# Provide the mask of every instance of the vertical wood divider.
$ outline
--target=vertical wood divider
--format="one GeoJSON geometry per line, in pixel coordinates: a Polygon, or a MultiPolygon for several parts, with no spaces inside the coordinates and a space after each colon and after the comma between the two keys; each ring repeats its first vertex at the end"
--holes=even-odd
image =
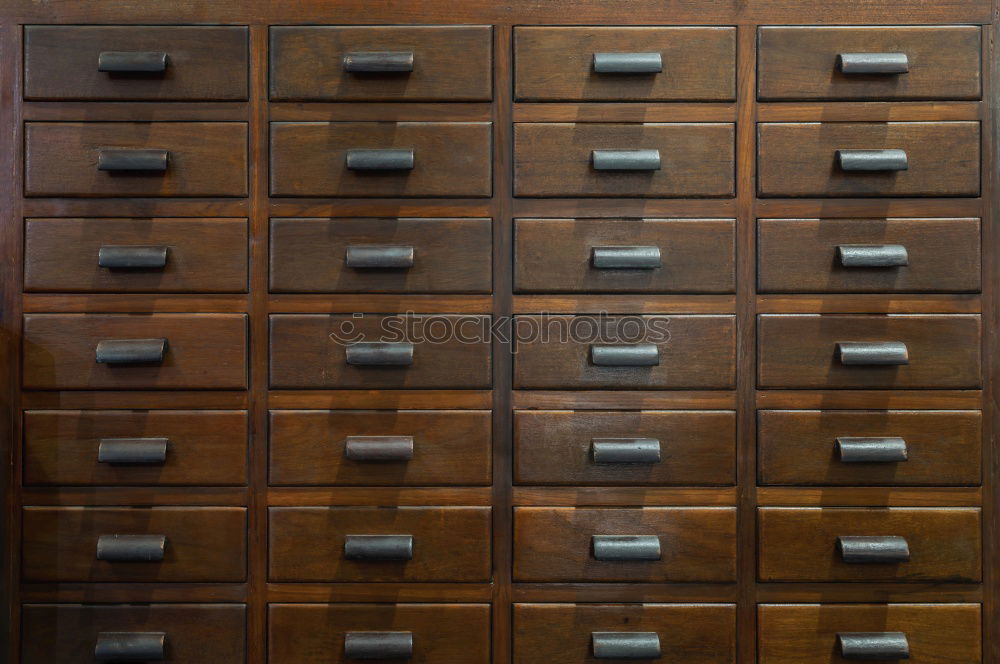
{"type": "Polygon", "coordinates": [[[982,137],[982,158],[986,171],[982,193],[984,200],[982,226],[982,287],[983,361],[985,369],[983,399],[983,484],[982,524],[983,532],[983,635],[984,645],[983,660],[985,664],[1000,664],[1000,616],[996,606],[1000,593],[1000,574],[996,568],[996,557],[1000,552],[997,539],[1000,535],[1000,512],[995,491],[1000,484],[1000,458],[995,449],[1000,428],[1000,401],[995,381],[1000,377],[1000,304],[997,300],[998,258],[1000,251],[1000,234],[995,227],[1000,216],[1000,202],[996,196],[1000,191],[1000,170],[995,162],[998,157],[997,145],[1000,140],[1000,113],[996,112],[1000,99],[1000,86],[995,84],[994,77],[1000,76],[1000,65],[996,51],[1000,30],[1000,2],[994,0],[992,14],[993,24],[983,26],[983,69],[984,73],[982,137]]]}

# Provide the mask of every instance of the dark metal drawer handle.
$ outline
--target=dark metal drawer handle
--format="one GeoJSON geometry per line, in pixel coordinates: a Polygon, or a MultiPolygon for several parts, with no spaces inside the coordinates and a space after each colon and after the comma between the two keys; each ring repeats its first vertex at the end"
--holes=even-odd
{"type": "Polygon", "coordinates": [[[164,632],[99,632],[94,650],[94,656],[97,661],[106,662],[126,662],[159,661],[164,659],[166,635],[164,632]]]}
{"type": "Polygon", "coordinates": [[[117,365],[122,364],[143,364],[162,363],[167,346],[167,338],[157,339],[128,339],[106,340],[98,342],[96,349],[96,363],[117,365]]]}
{"type": "Polygon", "coordinates": [[[600,439],[592,439],[592,455],[594,463],[601,464],[652,464],[661,462],[660,440],[649,438],[602,438],[600,439]]]}
{"type": "Polygon", "coordinates": [[[411,560],[413,555],[413,535],[346,535],[344,546],[345,558],[352,560],[381,561],[404,561],[411,560]]]}
{"type": "Polygon", "coordinates": [[[606,535],[592,535],[592,541],[593,555],[596,560],[603,561],[653,561],[661,559],[661,550],[659,536],[628,536],[606,535]]]}
{"type": "Polygon", "coordinates": [[[906,53],[842,53],[837,55],[837,67],[842,74],[853,75],[891,75],[907,73],[909,71],[908,64],[908,57],[906,53]]]}
{"type": "Polygon", "coordinates": [[[910,561],[910,553],[907,541],[904,537],[896,536],[839,536],[837,540],[837,549],[844,563],[898,563],[910,561]]]}
{"type": "Polygon", "coordinates": [[[404,462],[412,459],[414,451],[414,441],[412,436],[349,436],[346,438],[345,457],[353,461],[364,462],[404,462]]]}
{"type": "Polygon", "coordinates": [[[414,248],[409,246],[362,245],[348,245],[345,260],[347,266],[356,269],[404,269],[412,267],[414,263],[414,248]]]}
{"type": "Polygon", "coordinates": [[[360,366],[408,366],[413,364],[414,344],[405,342],[359,342],[346,347],[346,360],[348,364],[360,366]]]}
{"type": "Polygon", "coordinates": [[[412,632],[346,632],[344,647],[345,659],[410,659],[413,654],[413,637],[412,632]]]}
{"type": "Polygon", "coordinates": [[[899,149],[857,150],[852,149],[848,150],[836,150],[838,164],[841,170],[851,172],[891,172],[908,170],[908,160],[906,151],[899,149]]]}
{"type": "Polygon", "coordinates": [[[619,171],[655,171],[660,169],[661,165],[659,149],[641,149],[639,150],[592,150],[592,167],[596,170],[619,171]]]}
{"type": "Polygon", "coordinates": [[[907,461],[908,453],[906,441],[902,438],[896,437],[837,437],[836,443],[841,463],[894,463],[907,461]]]}
{"type": "Polygon", "coordinates": [[[98,62],[98,71],[109,73],[136,73],[140,74],[163,73],[167,66],[167,52],[129,52],[107,51],[99,53],[98,62]]]}
{"type": "Polygon", "coordinates": [[[896,244],[889,245],[841,245],[837,247],[838,260],[843,267],[878,268],[903,267],[908,265],[908,253],[905,246],[896,244]]]}
{"type": "Polygon", "coordinates": [[[101,246],[98,253],[98,263],[99,267],[110,269],[161,269],[166,267],[168,246],[101,246]]]}
{"type": "Polygon", "coordinates": [[[591,635],[593,655],[595,659],[655,659],[662,656],[659,637],[656,632],[593,632],[591,635]]]}
{"type": "Polygon", "coordinates": [[[113,562],[161,562],[164,558],[166,539],[166,535],[114,535],[99,535],[97,544],[96,555],[97,560],[113,562]]]}
{"type": "Polygon", "coordinates": [[[98,450],[98,462],[112,464],[163,464],[166,460],[168,438],[107,438],[100,440],[98,450]]]}
{"type": "Polygon", "coordinates": [[[353,149],[347,151],[346,164],[347,169],[361,171],[389,171],[410,170],[414,168],[415,157],[413,149],[353,149]]]}
{"type": "Polygon", "coordinates": [[[660,52],[616,53],[593,53],[593,69],[595,73],[609,74],[653,74],[662,72],[662,57],[660,52]]]}
{"type": "Polygon", "coordinates": [[[873,660],[902,660],[909,659],[909,647],[906,634],[901,632],[872,632],[870,633],[837,633],[837,639],[841,654],[844,659],[873,660]]]}
{"type": "Polygon", "coordinates": [[[660,248],[655,246],[603,246],[592,248],[592,256],[591,261],[594,268],[599,269],[654,269],[662,267],[660,248]]]}
{"type": "Polygon", "coordinates": [[[414,52],[374,51],[372,52],[352,52],[345,55],[343,59],[343,70],[351,73],[408,73],[413,71],[414,63],[414,52]]]}
{"type": "Polygon", "coordinates": [[[140,172],[151,173],[155,172],[162,173],[166,171],[169,157],[169,151],[156,149],[101,149],[98,155],[98,169],[102,171],[117,172],[140,172]]]}
{"type": "Polygon", "coordinates": [[[659,350],[655,344],[637,344],[633,345],[621,345],[591,346],[591,363],[597,366],[630,367],[659,366],[659,350]]]}
{"type": "Polygon", "coordinates": [[[909,364],[907,345],[902,342],[838,342],[836,346],[837,354],[842,365],[852,366],[859,365],[871,365],[880,366],[903,365],[909,364]]]}

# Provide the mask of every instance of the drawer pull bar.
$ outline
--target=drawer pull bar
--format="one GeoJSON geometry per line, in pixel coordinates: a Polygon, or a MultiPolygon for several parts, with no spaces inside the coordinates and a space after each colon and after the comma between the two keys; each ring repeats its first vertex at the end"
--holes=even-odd
{"type": "Polygon", "coordinates": [[[132,364],[158,364],[163,362],[164,357],[167,346],[167,338],[157,339],[128,339],[106,340],[98,342],[95,354],[97,363],[113,365],[132,364]]]}
{"type": "Polygon", "coordinates": [[[351,560],[376,561],[405,561],[412,560],[413,554],[413,535],[348,535],[345,537],[344,548],[345,558],[351,560]]]}
{"type": "Polygon", "coordinates": [[[604,246],[592,248],[592,266],[597,269],[654,269],[662,267],[661,254],[659,247],[653,246],[604,246]]]}
{"type": "Polygon", "coordinates": [[[97,560],[113,562],[161,562],[164,558],[166,539],[166,535],[118,535],[99,535],[97,544],[96,555],[97,560]]]}
{"type": "Polygon", "coordinates": [[[595,659],[658,659],[662,653],[658,634],[654,632],[593,632],[591,635],[593,655],[595,659]]]}
{"type": "Polygon", "coordinates": [[[410,170],[414,169],[414,149],[353,149],[347,151],[346,164],[347,169],[359,171],[389,171],[410,170]]]}
{"type": "Polygon", "coordinates": [[[156,149],[101,149],[98,155],[98,170],[112,172],[129,172],[162,173],[167,170],[169,151],[156,149]]]}
{"type": "Polygon", "coordinates": [[[167,52],[131,52],[107,51],[99,53],[98,60],[98,71],[109,73],[135,73],[142,74],[161,73],[165,72],[167,65],[167,52]]]}
{"type": "Polygon", "coordinates": [[[345,55],[343,59],[343,70],[351,73],[408,73],[413,71],[414,63],[414,52],[380,51],[372,52],[352,52],[345,55]]]}
{"type": "Polygon", "coordinates": [[[908,453],[906,441],[902,438],[896,437],[837,437],[836,443],[841,463],[891,463],[904,462],[908,460],[908,453]]]}
{"type": "Polygon", "coordinates": [[[851,268],[855,267],[866,268],[883,268],[902,267],[908,265],[908,252],[904,245],[891,244],[889,245],[841,245],[837,247],[838,260],[843,267],[851,268]]]}
{"type": "Polygon", "coordinates": [[[414,441],[412,436],[348,436],[346,440],[345,453],[346,458],[358,462],[404,462],[412,459],[414,451],[414,441]]]}
{"type": "Polygon", "coordinates": [[[660,170],[661,164],[659,149],[641,149],[639,150],[592,150],[592,165],[595,170],[618,171],[655,171],[660,170]]]}
{"type": "Polygon", "coordinates": [[[414,344],[405,342],[360,342],[348,346],[346,350],[346,360],[348,364],[360,366],[408,366],[413,364],[414,344]]]}
{"type": "Polygon", "coordinates": [[[347,266],[356,269],[404,269],[412,267],[414,263],[414,248],[410,246],[358,245],[348,245],[345,260],[347,266]]]}
{"type": "Polygon", "coordinates": [[[662,57],[660,52],[616,53],[605,52],[593,54],[593,72],[604,74],[654,74],[662,72],[662,57]]]}
{"type": "Polygon", "coordinates": [[[842,74],[853,75],[893,75],[906,73],[909,71],[908,64],[908,57],[906,53],[842,53],[837,55],[837,67],[842,74]]]}
{"type": "Polygon", "coordinates": [[[653,561],[661,559],[661,550],[659,536],[629,536],[607,535],[592,535],[592,541],[593,555],[596,560],[603,561],[653,561]]]}
{"type": "Polygon", "coordinates": [[[660,440],[648,438],[602,438],[600,439],[592,439],[592,455],[594,463],[601,464],[652,464],[661,462],[661,455],[660,440]]]}
{"type": "Polygon", "coordinates": [[[358,660],[377,659],[410,659],[413,654],[413,632],[347,632],[345,636],[344,649],[345,658],[358,660]]]}
{"type": "Polygon", "coordinates": [[[837,549],[844,563],[900,563],[909,561],[910,553],[907,541],[904,537],[896,536],[839,536],[837,540],[837,549]]]}
{"type": "Polygon", "coordinates": [[[168,248],[164,246],[101,246],[98,253],[98,264],[100,268],[115,269],[163,269],[166,265],[168,248]]]}
{"type": "Polygon", "coordinates": [[[166,460],[167,449],[169,440],[165,438],[106,438],[100,440],[98,450],[98,462],[116,465],[147,464],[163,464],[166,460]]]}
{"type": "Polygon", "coordinates": [[[166,634],[162,632],[99,632],[94,650],[94,659],[101,662],[121,662],[162,661],[165,656],[165,648],[166,634]]]}
{"type": "Polygon", "coordinates": [[[659,351],[657,345],[649,343],[650,344],[591,346],[591,363],[598,366],[623,367],[659,366],[659,351]]]}
{"type": "Polygon", "coordinates": [[[907,344],[900,342],[838,342],[836,346],[837,354],[842,365],[850,366],[861,365],[888,366],[909,364],[907,344]]]}
{"type": "Polygon", "coordinates": [[[871,633],[837,633],[837,639],[841,654],[844,659],[869,660],[900,660],[909,659],[909,647],[906,634],[901,632],[873,632],[871,633]]]}
{"type": "Polygon", "coordinates": [[[849,172],[892,172],[908,170],[908,159],[905,151],[898,149],[858,150],[851,149],[847,150],[836,150],[837,161],[841,170],[849,172]]]}

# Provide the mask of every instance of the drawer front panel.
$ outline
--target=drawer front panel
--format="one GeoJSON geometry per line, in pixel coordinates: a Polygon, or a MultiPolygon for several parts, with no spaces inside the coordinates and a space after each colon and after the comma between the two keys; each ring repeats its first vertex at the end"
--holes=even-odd
{"type": "Polygon", "coordinates": [[[922,388],[975,388],[982,385],[980,351],[980,315],[795,315],[760,315],[758,319],[759,353],[759,387],[893,389],[922,388]],[[909,364],[904,365],[846,364],[843,347],[838,350],[838,343],[867,342],[882,344],[892,342],[905,344],[909,364]]]}
{"type": "Polygon", "coordinates": [[[276,101],[488,101],[492,98],[492,30],[488,26],[274,26],[270,30],[270,98],[276,101]],[[370,64],[363,61],[366,54],[386,52],[396,54],[392,62],[370,64]],[[408,72],[406,64],[407,55],[410,59],[408,72]],[[361,68],[369,71],[348,71],[361,68]]]}
{"type": "Polygon", "coordinates": [[[273,582],[482,582],[489,580],[491,567],[491,509],[487,507],[270,507],[269,512],[269,579],[273,582]],[[409,558],[396,552],[383,559],[350,558],[348,543],[360,536],[410,536],[412,545],[409,558]]]}
{"type": "Polygon", "coordinates": [[[270,285],[273,292],[402,293],[489,293],[492,285],[492,236],[491,221],[487,219],[271,219],[270,285]],[[383,268],[376,266],[390,258],[392,266],[383,268]]]}
{"type": "Polygon", "coordinates": [[[248,262],[247,224],[245,219],[160,219],[27,219],[25,226],[25,258],[24,287],[26,291],[54,292],[245,292],[247,288],[248,262]],[[132,263],[140,267],[118,267],[132,263]]]}
{"type": "Polygon", "coordinates": [[[270,483],[277,485],[413,486],[451,485],[488,485],[491,480],[491,413],[486,411],[340,411],[295,410],[291,411],[270,411],[270,483]]]}
{"type": "Polygon", "coordinates": [[[735,68],[736,30],[730,27],[559,27],[519,26],[514,29],[515,95],[519,100],[530,101],[732,101],[735,97],[735,68]],[[631,53],[654,54],[659,57],[662,71],[641,73],[605,72],[595,71],[594,56],[601,53],[631,53]]]}
{"type": "Polygon", "coordinates": [[[981,287],[980,238],[980,221],[976,219],[763,219],[758,221],[758,287],[761,292],[793,293],[804,292],[882,293],[905,292],[978,292],[981,287]]]}
{"type": "Polygon", "coordinates": [[[632,124],[514,123],[514,195],[529,197],[642,197],[657,198],[690,197],[731,198],[735,191],[735,127],[731,124],[674,123],[670,124],[632,124]],[[659,163],[655,169],[647,163],[648,170],[599,170],[594,168],[594,150],[657,151],[659,163]]]}
{"type": "Polygon", "coordinates": [[[51,411],[29,411],[24,414],[23,478],[26,485],[69,485],[100,486],[123,485],[245,485],[247,477],[248,431],[246,411],[138,411],[118,410],[96,411],[51,411]],[[153,461],[140,462],[150,450],[162,450],[162,456],[153,461]]]}
{"type": "MultiPolygon", "coordinates": [[[[102,122],[84,123],[30,122],[25,124],[25,196],[187,197],[204,196],[238,197],[247,195],[247,124],[237,122],[160,122],[144,123],[102,122]],[[101,170],[102,152],[106,157],[140,150],[166,152],[165,169],[101,170]]],[[[106,164],[104,168],[119,168],[121,164],[106,164]]]]}
{"type": "Polygon", "coordinates": [[[870,582],[901,581],[980,582],[982,577],[981,558],[980,510],[976,508],[758,508],[759,541],[759,577],[761,581],[870,582]],[[839,537],[890,537],[903,537],[909,550],[909,560],[904,562],[846,562],[838,547],[839,537]]]}
{"type": "Polygon", "coordinates": [[[520,219],[515,221],[515,259],[514,268],[515,290],[522,293],[555,292],[613,293],[618,292],[679,293],[733,293],[735,288],[735,220],[599,219],[520,219]],[[615,250],[633,249],[611,265],[602,262],[602,253],[615,250]],[[626,266],[639,249],[656,254],[653,261],[626,266]]]}
{"type": "Polygon", "coordinates": [[[736,577],[736,510],[731,508],[653,507],[623,509],[596,508],[515,507],[514,512],[514,580],[525,582],[594,582],[617,581],[660,583],[711,582],[734,582],[736,577]],[[592,540],[595,535],[655,537],[659,540],[660,559],[627,560],[597,560],[592,540]]]}
{"type": "Polygon", "coordinates": [[[154,507],[150,508],[72,507],[25,507],[23,513],[22,579],[31,582],[241,582],[246,578],[246,509],[234,507],[154,507]],[[142,561],[98,559],[98,543],[101,538],[113,535],[165,537],[162,560],[142,561]]]}
{"type": "Polygon", "coordinates": [[[518,410],[514,417],[514,480],[516,484],[539,485],[655,485],[690,486],[735,484],[735,461],[736,417],[733,411],[534,411],[518,410]],[[608,452],[614,457],[615,444],[625,457],[607,459],[608,452]],[[647,451],[650,447],[655,447],[655,454],[647,451]]]}
{"type": "Polygon", "coordinates": [[[24,317],[24,388],[29,389],[245,389],[247,381],[246,358],[246,316],[242,314],[29,314],[24,317]],[[98,346],[102,341],[167,339],[161,361],[114,364],[96,362],[98,346]]]}

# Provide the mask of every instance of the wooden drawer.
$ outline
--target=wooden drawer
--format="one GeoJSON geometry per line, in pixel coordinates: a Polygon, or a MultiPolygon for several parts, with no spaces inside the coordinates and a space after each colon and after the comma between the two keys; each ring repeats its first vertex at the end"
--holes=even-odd
{"type": "Polygon", "coordinates": [[[761,292],[795,293],[800,292],[890,293],[895,292],[978,292],[981,286],[980,243],[980,219],[762,219],[758,221],[758,287],[761,292]]]}
{"type": "Polygon", "coordinates": [[[272,196],[392,197],[489,197],[492,190],[491,122],[271,122],[270,191],[272,196]],[[348,154],[367,150],[411,151],[410,169],[399,162],[381,170],[364,170],[359,163],[348,168],[348,154]]]}
{"type": "Polygon", "coordinates": [[[411,293],[490,293],[492,286],[492,225],[490,219],[271,219],[270,287],[273,292],[411,293]]]}
{"type": "Polygon", "coordinates": [[[270,415],[269,477],[272,485],[419,486],[450,485],[489,485],[491,480],[491,413],[487,411],[428,410],[424,411],[373,411],[271,410],[270,415]]]}
{"type": "Polygon", "coordinates": [[[838,634],[899,632],[905,635],[909,650],[907,660],[912,664],[963,664],[982,661],[981,608],[979,604],[823,604],[769,605],[758,605],[759,661],[771,664],[833,664],[853,660],[842,655],[838,634]]]}
{"type": "Polygon", "coordinates": [[[241,582],[246,579],[246,509],[237,507],[24,507],[23,515],[22,580],[32,582],[241,582]],[[114,535],[165,537],[161,560],[112,560],[118,551],[102,537],[114,535]],[[104,547],[105,554],[98,554],[99,547],[104,547]]]}
{"type": "Polygon", "coordinates": [[[247,288],[248,262],[247,223],[245,219],[79,219],[27,219],[25,225],[25,250],[24,287],[25,291],[58,292],[245,292],[247,288]]]}
{"type": "Polygon", "coordinates": [[[514,416],[514,480],[516,484],[539,485],[642,485],[671,486],[730,485],[735,483],[736,415],[731,411],[539,411],[517,410],[514,416]]]}
{"type": "Polygon", "coordinates": [[[28,122],[25,126],[25,145],[24,190],[26,196],[188,197],[193,196],[222,196],[239,197],[247,195],[247,124],[239,122],[28,122]],[[124,168],[115,157],[121,153],[130,158],[140,151],[153,157],[166,155],[164,170],[100,170],[103,153],[105,168],[124,168]]]}
{"type": "Polygon", "coordinates": [[[709,220],[658,219],[519,219],[515,221],[515,251],[514,274],[516,292],[568,292],[733,293],[735,288],[735,221],[730,219],[709,220]]]}
{"type": "Polygon", "coordinates": [[[656,661],[674,664],[723,664],[736,662],[736,618],[735,605],[729,604],[513,604],[513,644],[515,661],[524,664],[578,664],[582,662],[598,662],[609,657],[595,657],[595,647],[602,648],[598,634],[619,633],[645,633],[648,648],[658,646],[660,654],[655,657],[656,661]]]}
{"type": "Polygon", "coordinates": [[[735,384],[735,318],[731,316],[570,316],[551,315],[547,316],[519,316],[515,319],[519,337],[514,363],[514,388],[525,389],[731,389],[735,384]],[[595,352],[607,355],[603,348],[609,346],[626,346],[643,355],[642,361],[659,363],[651,366],[626,365],[627,360],[595,356],[595,352]]]}
{"type": "Polygon", "coordinates": [[[239,314],[28,314],[24,316],[23,364],[24,368],[23,384],[25,389],[245,389],[247,382],[246,355],[247,348],[246,315],[239,314]],[[98,345],[103,341],[153,340],[166,339],[161,362],[112,363],[96,361],[98,345]]]}
{"type": "Polygon", "coordinates": [[[759,27],[758,62],[758,93],[760,99],[902,100],[941,99],[979,99],[981,95],[981,47],[979,26],[865,27],[769,27],[759,27]],[[865,74],[852,72],[852,60],[848,58],[845,73],[839,55],[844,54],[878,54],[905,54],[907,72],[891,73],[892,67],[882,73],[865,74]]]}
{"type": "Polygon", "coordinates": [[[195,664],[216,664],[220,662],[244,662],[246,654],[246,610],[243,604],[155,604],[129,605],[37,604],[27,604],[22,607],[22,664],[37,664],[89,662],[95,661],[95,649],[115,633],[163,633],[165,660],[195,664]]]}
{"type": "Polygon", "coordinates": [[[488,389],[491,385],[491,351],[488,335],[490,316],[437,314],[388,316],[375,314],[347,315],[271,315],[270,320],[270,383],[272,388],[310,389],[399,388],[437,388],[488,389]],[[392,343],[413,343],[412,364],[406,365],[348,364],[347,349],[356,339],[370,344],[385,341],[392,343]],[[412,341],[398,341],[407,337],[412,341]]]}
{"type": "Polygon", "coordinates": [[[730,198],[735,195],[734,124],[684,123],[607,124],[597,123],[514,123],[514,195],[529,197],[613,197],[670,198],[677,197],[730,198]],[[636,157],[646,157],[644,164],[630,163],[631,167],[642,167],[650,170],[604,170],[608,165],[598,154],[601,170],[595,168],[593,151],[627,151],[629,162],[637,162],[636,157]],[[645,153],[656,151],[659,164],[650,163],[645,153]]]}
{"type": "Polygon", "coordinates": [[[869,582],[901,581],[978,582],[982,579],[981,558],[980,509],[972,508],[758,508],[759,541],[759,577],[760,581],[869,582]],[[840,537],[904,537],[909,551],[909,560],[905,562],[846,562],[837,544],[840,537]]]}
{"type": "Polygon", "coordinates": [[[651,583],[734,582],[736,578],[736,509],[727,507],[575,508],[569,507],[515,507],[514,512],[514,580],[525,582],[646,582],[651,583]],[[609,560],[597,558],[593,536],[640,536],[659,540],[660,559],[609,560]]]}
{"type": "Polygon", "coordinates": [[[873,123],[758,123],[758,191],[761,196],[774,197],[978,196],[980,192],[980,127],[978,122],[881,122],[873,123]],[[882,170],[872,171],[844,170],[856,166],[841,163],[838,151],[902,150],[906,155],[906,170],[882,170]]]}
{"type": "Polygon", "coordinates": [[[335,662],[356,661],[344,650],[348,634],[388,632],[406,632],[410,634],[413,654],[405,658],[411,662],[425,664],[444,662],[459,664],[488,664],[490,660],[490,605],[486,604],[269,604],[268,609],[268,661],[272,664],[328,664],[335,662]]]}
{"type": "Polygon", "coordinates": [[[514,28],[515,96],[521,101],[732,101],[735,97],[736,30],[731,27],[560,27],[520,26],[514,28]],[[621,68],[620,63],[606,62],[606,55],[625,53],[654,54],[659,57],[661,71],[656,71],[655,62],[648,62],[653,71],[638,73],[607,71],[621,68]],[[596,54],[604,55],[595,63],[596,54]]]}
{"type": "Polygon", "coordinates": [[[270,31],[270,99],[280,101],[488,101],[492,98],[492,31],[490,26],[271,26],[270,31]],[[391,61],[379,62],[356,54],[369,54],[387,51],[396,55],[391,61]]]}
{"type": "Polygon", "coordinates": [[[133,410],[78,411],[37,410],[24,412],[23,476],[25,485],[76,485],[99,486],[122,485],[245,485],[247,479],[248,427],[246,411],[179,410],[175,411],[133,410]]]}
{"type": "Polygon", "coordinates": [[[829,485],[856,486],[929,485],[972,486],[981,484],[981,459],[982,417],[980,411],[820,411],[758,410],[759,483],[773,485],[829,485]],[[887,445],[877,439],[898,439],[887,445]]]}
{"type": "Polygon", "coordinates": [[[269,580],[275,582],[484,582],[489,580],[491,572],[491,509],[487,507],[270,507],[269,512],[269,580]],[[392,542],[371,542],[369,536],[394,536],[392,542]],[[409,537],[409,555],[404,551],[409,537]],[[379,545],[387,545],[390,550],[382,550],[379,545]]]}
{"type": "MultiPolygon", "coordinates": [[[[979,315],[809,315],[762,315],[758,317],[758,382],[760,387],[891,389],[924,388],[976,388],[982,385],[980,351],[981,324],[979,315]],[[837,344],[860,343],[882,344],[871,349],[886,348],[886,344],[905,344],[908,365],[881,364],[855,355],[837,344]]],[[[896,357],[884,361],[903,361],[896,357]]]]}
{"type": "Polygon", "coordinates": [[[24,97],[33,100],[246,100],[248,92],[248,28],[238,26],[69,26],[37,25],[24,27],[24,97]],[[129,54],[134,62],[115,61],[115,53],[129,54]],[[147,67],[153,71],[128,72],[136,66],[147,67]]]}

